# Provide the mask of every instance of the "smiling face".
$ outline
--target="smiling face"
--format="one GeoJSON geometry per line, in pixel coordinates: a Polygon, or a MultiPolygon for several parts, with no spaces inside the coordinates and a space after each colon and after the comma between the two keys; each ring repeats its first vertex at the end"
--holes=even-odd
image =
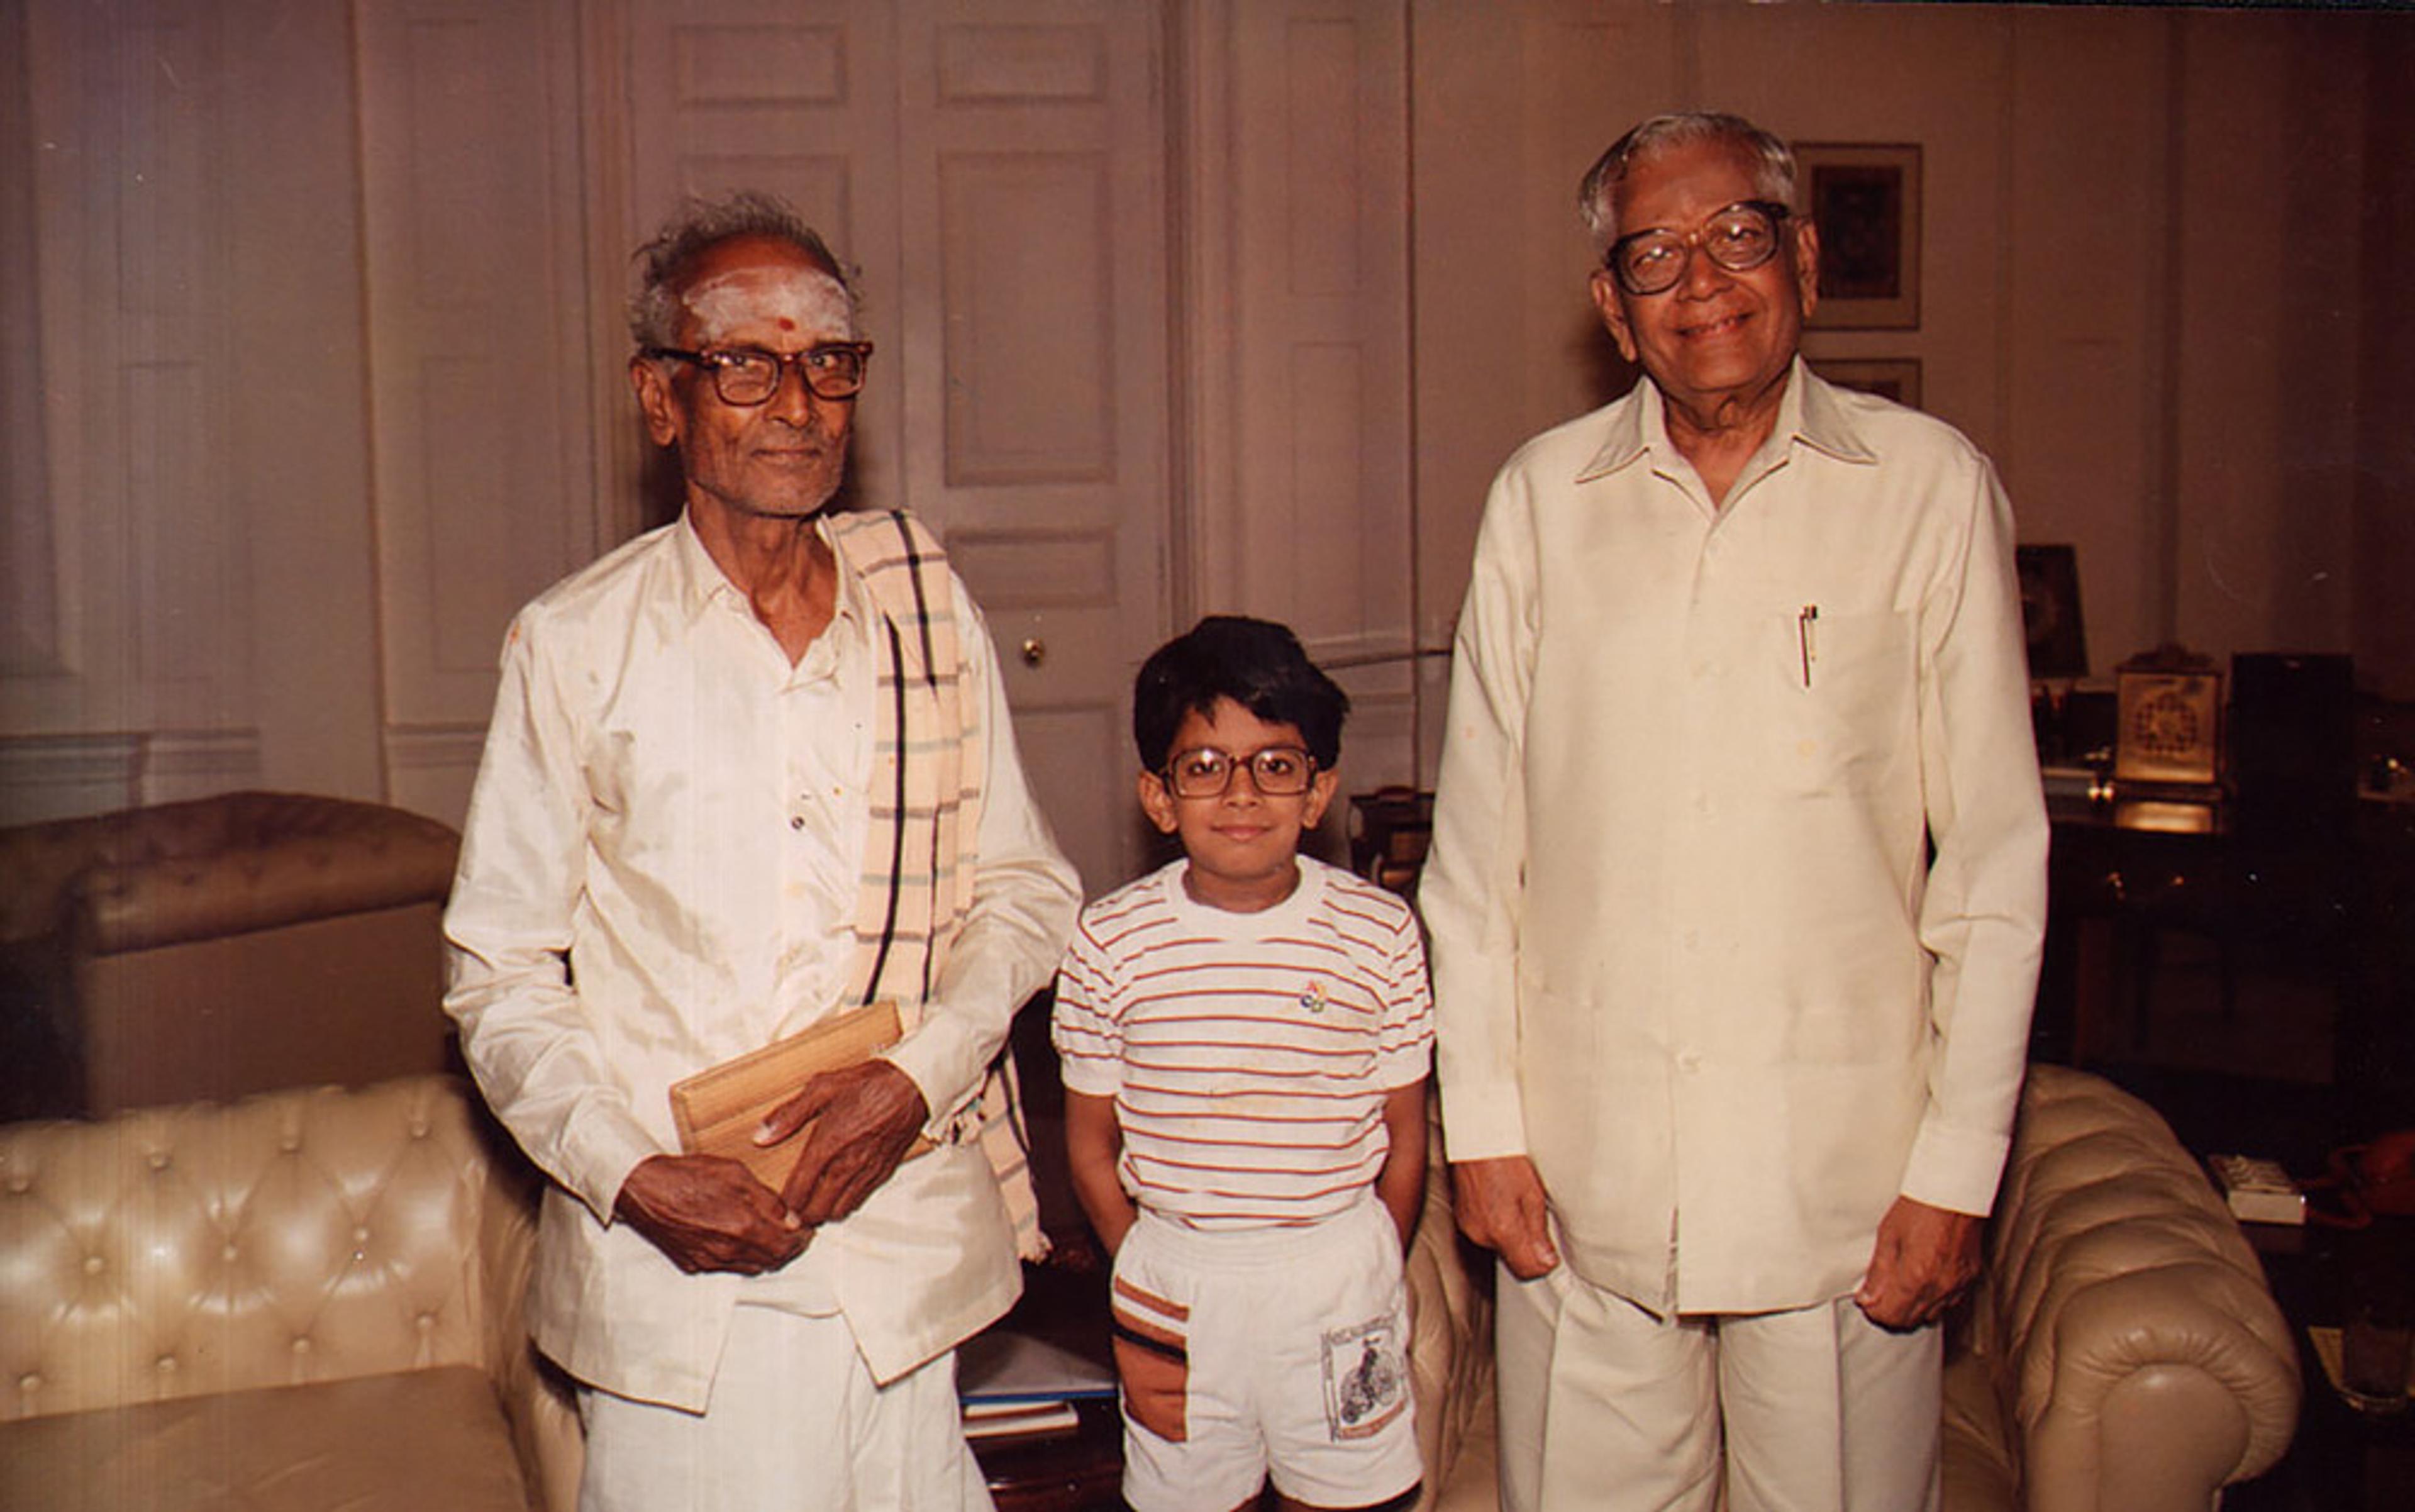
{"type": "Polygon", "coordinates": [[[1285,796],[1261,794],[1245,762],[1258,751],[1274,746],[1304,747],[1300,729],[1289,723],[1268,724],[1229,698],[1218,698],[1208,715],[1190,711],[1177,730],[1170,751],[1170,766],[1201,748],[1215,748],[1233,757],[1237,767],[1221,797],[1183,798],[1170,792],[1161,773],[1144,772],[1138,780],[1142,807],[1162,831],[1178,835],[1190,861],[1186,886],[1195,902],[1235,912],[1257,912],[1283,902],[1298,883],[1297,855],[1301,833],[1320,822],[1339,783],[1336,772],[1316,771],[1306,792],[1285,796]]]}
{"type": "MultiPolygon", "coordinates": [[[[722,402],[710,375],[692,363],[638,358],[630,372],[652,439],[680,451],[690,508],[723,509],[742,516],[801,519],[820,510],[838,489],[843,474],[854,400],[824,400],[810,394],[799,371],[784,370],[772,397],[753,407],[722,402]]],[[[776,239],[749,235],[716,244],[700,255],[682,291],[683,314],[675,346],[690,350],[750,346],[784,355],[854,337],[849,301],[836,276],[800,248],[776,239]]]]}
{"type": "MultiPolygon", "coordinates": [[[[1606,268],[1592,274],[1592,297],[1624,356],[1642,365],[1669,402],[1706,427],[1741,407],[1748,410],[1774,404],[1798,346],[1804,322],[1816,301],[1817,235],[1807,217],[1782,222],[1780,254],[1756,268],[1735,273],[1722,268],[1696,247],[1675,287],[1655,295],[1627,295],[1606,268]]],[[[1724,141],[1707,141],[1669,147],[1630,166],[1616,195],[1616,224],[1621,234],[1658,228],[1689,234],[1722,207],[1761,197],[1748,148],[1724,141]]]]}

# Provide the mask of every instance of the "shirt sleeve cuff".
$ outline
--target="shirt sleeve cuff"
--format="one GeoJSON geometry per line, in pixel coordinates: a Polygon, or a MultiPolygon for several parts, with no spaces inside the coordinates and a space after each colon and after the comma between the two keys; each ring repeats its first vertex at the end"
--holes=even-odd
{"type": "Polygon", "coordinates": [[[1923,1126],[1915,1141],[1900,1187],[1901,1195],[1945,1210],[1984,1217],[1991,1210],[1995,1192],[2010,1147],[2009,1134],[1978,1133],[1951,1129],[1932,1119],[1923,1126]]]}
{"type": "Polygon", "coordinates": [[[1485,1086],[1454,1085],[1446,1078],[1442,1083],[1441,1106],[1447,1160],[1455,1163],[1527,1154],[1522,1103],[1515,1085],[1485,1086]]]}
{"type": "Polygon", "coordinates": [[[926,1108],[925,1135],[936,1140],[944,1137],[961,1108],[979,1095],[986,1067],[965,1029],[935,1003],[918,1029],[881,1055],[907,1075],[922,1093],[926,1108]]]}
{"type": "Polygon", "coordinates": [[[652,1136],[622,1109],[595,1112],[565,1139],[564,1184],[607,1225],[612,1224],[617,1196],[637,1164],[663,1151],[652,1136]]]}

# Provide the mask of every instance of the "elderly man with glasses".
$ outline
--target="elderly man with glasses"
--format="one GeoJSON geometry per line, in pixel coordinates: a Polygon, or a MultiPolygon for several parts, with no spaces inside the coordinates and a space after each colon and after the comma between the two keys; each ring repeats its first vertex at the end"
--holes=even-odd
{"type": "Polygon", "coordinates": [[[1492,486],[1460,622],[1432,851],[1419,893],[1432,942],[1445,1131],[1462,1228],[1501,1257],[1498,1335],[1504,1503],[1513,1508],[1605,1508],[1908,1509],[1936,1505],[1941,1313],[1970,1282],[2009,1138],[2043,935],[2047,829],[2032,741],[2009,508],[1988,459],[1931,417],[1822,382],[1797,355],[1817,292],[1818,233],[1793,208],[1794,160],[1783,142],[1733,115],[1658,116],[1622,137],[1585,177],[1581,204],[1601,258],[1591,293],[1611,337],[1644,375],[1627,397],[1526,443],[1492,486]]]}
{"type": "Polygon", "coordinates": [[[515,619],[448,916],[454,1015],[468,1062],[498,1115],[548,1176],[531,1303],[536,1343],[579,1383],[588,1449],[581,1508],[987,1509],[991,1500],[961,1434],[951,1350],[1009,1307],[1021,1287],[1014,1221],[978,1140],[978,1095],[1017,1006],[1049,980],[1071,929],[1079,888],[1028,794],[982,619],[929,534],[905,515],[832,512],[872,344],[858,337],[853,289],[827,246],[776,201],[742,196],[697,207],[640,251],[630,375],[649,435],[682,464],[684,514],[548,590],[515,619]],[[782,1086],[754,1137],[792,1172],[767,1184],[740,1160],[682,1148],[669,1088],[689,1076],[882,1000],[899,1007],[903,1035],[872,1058],[782,1086]]]}

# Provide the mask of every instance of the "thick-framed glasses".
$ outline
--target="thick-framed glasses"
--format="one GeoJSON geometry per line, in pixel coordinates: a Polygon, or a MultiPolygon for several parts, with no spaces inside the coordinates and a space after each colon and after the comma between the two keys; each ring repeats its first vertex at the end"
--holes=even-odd
{"type": "Polygon", "coordinates": [[[1213,747],[1200,747],[1175,754],[1161,775],[1178,798],[1201,799],[1220,797],[1228,790],[1236,771],[1246,767],[1257,793],[1268,797],[1295,796],[1308,790],[1317,764],[1305,749],[1294,746],[1267,746],[1241,757],[1213,747]]]}
{"type": "Polygon", "coordinates": [[[673,359],[690,363],[710,373],[716,393],[724,403],[741,408],[760,405],[776,394],[787,367],[794,365],[809,391],[818,398],[835,401],[855,397],[864,386],[866,367],[875,346],[869,341],[822,343],[794,353],[780,353],[754,347],[713,348],[692,350],[648,346],[641,353],[651,359],[673,359]]]}
{"type": "Polygon", "coordinates": [[[1722,207],[1688,234],[1660,228],[1633,232],[1612,243],[1604,261],[1622,291],[1632,296],[1649,296],[1667,292],[1681,281],[1696,247],[1718,267],[1739,274],[1766,264],[1778,252],[1781,226],[1791,214],[1786,205],[1750,199],[1722,207]]]}

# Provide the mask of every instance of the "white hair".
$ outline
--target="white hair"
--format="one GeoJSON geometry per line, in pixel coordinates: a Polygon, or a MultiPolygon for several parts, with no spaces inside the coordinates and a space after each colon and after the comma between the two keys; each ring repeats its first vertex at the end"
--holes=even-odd
{"type": "Polygon", "coordinates": [[[851,315],[861,314],[855,276],[784,200],[758,191],[741,191],[719,200],[691,199],[683,204],[681,214],[635,253],[640,286],[626,307],[632,338],[642,348],[674,345],[684,310],[681,297],[699,258],[713,247],[741,236],[755,236],[788,244],[828,271],[845,292],[851,315]]]}
{"type": "Polygon", "coordinates": [[[1703,142],[1732,143],[1752,160],[1755,197],[1794,209],[1797,175],[1794,155],[1783,141],[1738,115],[1711,112],[1684,112],[1655,115],[1631,128],[1599,157],[1585,175],[1579,190],[1579,208],[1598,252],[1605,252],[1618,237],[1615,200],[1618,188],[1634,163],[1673,148],[1703,142]]]}

